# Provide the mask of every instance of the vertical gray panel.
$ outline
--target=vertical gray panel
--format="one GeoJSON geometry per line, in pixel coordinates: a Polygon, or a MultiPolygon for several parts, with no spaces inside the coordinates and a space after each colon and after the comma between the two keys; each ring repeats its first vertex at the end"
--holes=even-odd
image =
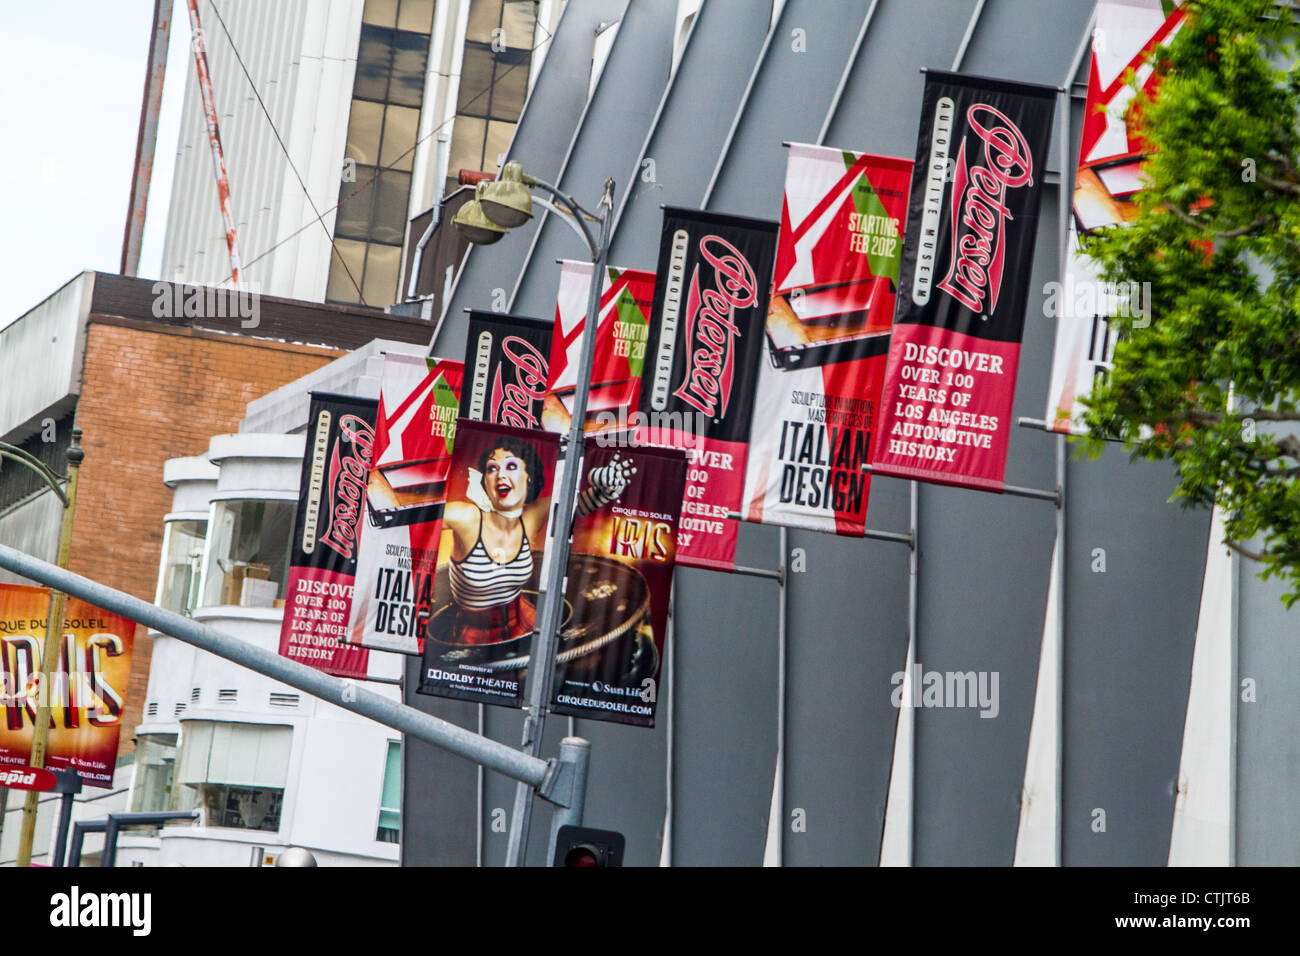
{"type": "Polygon", "coordinates": [[[624,266],[653,269],[657,260],[663,205],[698,206],[765,37],[769,18],[762,15],[768,5],[750,0],[706,0],[699,11],[683,55],[661,107],[660,116],[633,170],[613,239],[610,261],[624,266]],[[652,181],[643,175],[645,159],[653,160],[654,174],[652,181]]]}
{"type": "MultiPolygon", "coordinates": [[[[403,866],[474,866],[476,857],[476,832],[477,766],[472,762],[409,736],[403,736],[401,856],[403,866]]],[[[420,673],[420,658],[411,656],[406,659],[404,703],[415,708],[472,730],[476,728],[476,706],[469,703],[416,694],[420,673]]]]}
{"type": "MultiPolygon", "coordinates": [[[[985,720],[976,709],[921,709],[917,715],[916,863],[925,864],[1010,864],[1013,858],[1046,601],[1055,516],[1051,503],[923,485],[920,504],[922,549],[918,659],[925,670],[995,672],[999,675],[999,715],[985,720]]],[[[960,68],[963,72],[1060,85],[1091,11],[1091,4],[1068,0],[997,0],[986,5],[960,68]]],[[[1043,317],[1043,285],[1059,275],[1057,190],[1044,190],[1013,415],[1039,418],[1042,414],[1052,353],[1053,329],[1043,317]]],[[[1055,485],[1054,438],[1018,428],[1012,431],[1006,474],[1008,483],[1047,489],[1055,485]]]]}
{"type": "MultiPolygon", "coordinates": [[[[774,581],[679,568],[675,577],[675,693],[673,861],[675,865],[760,865],[763,858],[776,755],[777,655],[776,635],[777,591],[774,581]]],[[[744,524],[737,556],[737,564],[773,568],[778,558],[778,530],[744,524]]]]}
{"type": "Polygon", "coordinates": [[[1099,461],[1070,462],[1068,472],[1064,718],[1064,820],[1062,854],[1065,865],[1164,865],[1167,860],[1209,525],[1208,512],[1183,510],[1167,501],[1176,481],[1171,468],[1163,464],[1129,463],[1123,450],[1112,446],[1099,461]],[[1106,832],[1093,832],[1094,810],[1105,810],[1106,832]],[[1104,548],[1105,572],[1093,571],[1100,552],[1104,548]]]}
{"type": "MultiPolygon", "coordinates": [[[[784,862],[788,865],[873,864],[879,859],[898,713],[891,704],[892,676],[905,668],[907,641],[908,548],[899,544],[837,537],[809,532],[792,532],[789,544],[806,549],[808,571],[790,576],[787,692],[784,862]],[[796,808],[806,812],[806,831],[790,831],[790,815],[796,808]]],[[[921,102],[922,65],[951,62],[974,0],[962,16],[950,0],[928,0],[922,3],[881,0],[861,47],[826,136],[826,145],[903,156],[914,153],[916,122],[910,105],[921,102]]],[[[883,478],[872,482],[868,522],[871,528],[904,532],[909,524],[907,483],[883,478]]]]}
{"type": "Polygon", "coordinates": [[[847,83],[840,104],[825,136],[825,145],[880,154],[912,158],[915,152],[918,110],[924,87],[923,67],[949,69],[977,0],[881,0],[847,83]]]}
{"type": "Polygon", "coordinates": [[[775,219],[780,217],[786,156],[782,143],[815,141],[870,5],[862,0],[788,0],[782,11],[732,139],[707,207],[715,211],[775,219]]]}
{"type": "MultiPolygon", "coordinates": [[[[586,102],[594,36],[598,25],[621,18],[629,0],[571,0],[565,8],[540,73],[520,119],[509,152],[511,158],[519,159],[532,174],[552,183],[558,178],[586,102]]],[[[535,220],[490,247],[470,248],[447,304],[444,322],[433,343],[433,354],[459,359],[464,351],[467,328],[465,308],[491,308],[494,288],[503,288],[508,296],[522,267],[537,225],[535,220]]]]}
{"type": "MultiPolygon", "coordinates": [[[[924,865],[1010,865],[1013,858],[1045,612],[1056,515],[1051,502],[922,484],[920,498],[920,536],[918,660],[923,671],[998,674],[998,716],[986,719],[977,708],[921,708],[916,715],[916,863],[924,865]]],[[[1043,285],[1057,276],[1056,190],[1044,190],[1013,417],[1040,417],[1050,366],[1053,328],[1042,316],[1043,285]]],[[[1049,490],[1055,486],[1055,440],[1041,432],[1012,428],[1006,475],[1009,484],[1049,490]]]]}
{"type": "MultiPolygon", "coordinates": [[[[633,168],[666,85],[672,61],[675,0],[639,0],[628,7],[573,150],[557,186],[593,210],[607,178],[615,178],[616,198],[629,188],[623,177],[633,168]]],[[[588,253],[568,226],[547,215],[540,227],[537,243],[528,260],[519,290],[510,306],[517,313],[553,317],[560,270],[553,264],[557,258],[591,259],[588,253]]]]}
{"type": "MultiPolygon", "coordinates": [[[[762,862],[775,768],[778,673],[776,630],[777,588],[770,580],[717,579],[708,572],[679,573],[678,624],[678,731],[675,757],[674,863],[756,864],[762,862]],[[711,728],[707,737],[692,732],[697,727],[711,728]]],[[[783,9],[736,126],[707,207],[713,210],[771,218],[779,217],[786,156],[781,142],[814,140],[846,66],[869,4],[852,0],[789,0],[783,9]]],[[[737,563],[770,568],[780,563],[778,532],[774,528],[744,527],[737,563]]],[[[832,839],[833,818],[828,804],[821,818],[822,837],[832,839]]],[[[855,845],[864,855],[871,842],[869,822],[855,845]]],[[[806,592],[811,599],[829,605],[827,592],[806,592]]],[[[799,645],[794,631],[790,646],[799,645]]]]}
{"type": "Polygon", "coordinates": [[[1286,610],[1280,599],[1286,588],[1277,580],[1261,581],[1258,577],[1259,565],[1242,557],[1239,561],[1238,624],[1239,678],[1254,680],[1255,701],[1243,703],[1239,689],[1233,691],[1238,720],[1236,815],[1237,865],[1295,866],[1300,863],[1300,803],[1295,796],[1300,789],[1300,735],[1296,731],[1298,703],[1300,699],[1300,609],[1286,610]]]}

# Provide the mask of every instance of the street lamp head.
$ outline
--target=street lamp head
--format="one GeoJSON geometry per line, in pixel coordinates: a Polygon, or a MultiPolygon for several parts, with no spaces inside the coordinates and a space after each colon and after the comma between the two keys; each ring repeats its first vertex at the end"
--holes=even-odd
{"type": "Polygon", "coordinates": [[[520,226],[532,218],[532,199],[522,167],[517,161],[507,163],[496,180],[486,183],[479,200],[483,213],[495,224],[508,229],[520,226]]]}
{"type": "Polygon", "coordinates": [[[484,214],[481,202],[487,182],[480,182],[476,188],[476,198],[466,203],[457,211],[452,220],[453,227],[469,242],[476,245],[486,245],[494,243],[504,236],[506,228],[493,222],[484,214]]]}

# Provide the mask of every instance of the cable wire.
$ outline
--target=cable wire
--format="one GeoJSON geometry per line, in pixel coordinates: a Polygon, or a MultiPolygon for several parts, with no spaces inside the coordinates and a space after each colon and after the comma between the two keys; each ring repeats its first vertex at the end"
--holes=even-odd
{"type": "Polygon", "coordinates": [[[286,145],[246,65],[214,0],[209,0],[209,4],[214,13],[259,105],[277,141],[307,200],[330,243],[332,255],[337,257],[357,293],[361,305],[366,305],[362,291],[346,262],[337,248],[335,237],[324,221],[323,214],[318,209],[296,165],[293,161],[286,145]]]}
{"type": "MultiPolygon", "coordinates": [[[[377,181],[383,172],[396,169],[399,163],[412,153],[423,143],[441,131],[449,124],[454,122],[456,116],[454,115],[435,127],[387,165],[377,167],[375,175],[363,183],[346,198],[318,214],[318,218],[323,220],[323,216],[337,210],[346,203],[351,201],[364,192],[377,181]]],[[[474,103],[482,97],[490,94],[498,83],[514,71],[520,68],[523,64],[515,64],[497,73],[494,72],[494,78],[484,89],[462,104],[458,105],[458,111],[474,103]]],[[[245,261],[242,266],[246,269],[296,237],[313,225],[314,221],[305,224],[278,241],[263,252],[245,261]]],[[[545,38],[529,50],[531,67],[532,54],[552,40],[554,36],[538,21],[535,26],[546,34],[545,38]]]]}

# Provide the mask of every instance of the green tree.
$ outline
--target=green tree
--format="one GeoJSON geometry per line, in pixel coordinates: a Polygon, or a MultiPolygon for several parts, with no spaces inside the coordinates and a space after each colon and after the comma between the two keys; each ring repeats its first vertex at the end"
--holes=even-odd
{"type": "Polygon", "coordinates": [[[1269,0],[1186,0],[1187,23],[1153,58],[1161,80],[1151,102],[1138,95],[1129,114],[1155,152],[1144,165],[1148,181],[1136,199],[1138,214],[1127,227],[1108,228],[1083,241],[1107,281],[1148,284],[1150,325],[1116,316],[1121,331],[1110,378],[1087,399],[1090,452],[1099,453],[1103,439],[1121,439],[1137,458],[1174,461],[1179,479],[1174,497],[1186,507],[1221,507],[1226,517],[1226,545],[1263,564],[1262,577],[1278,576],[1289,589],[1283,599],[1289,608],[1300,596],[1300,415],[1296,409],[1300,384],[1300,64],[1296,58],[1300,32],[1290,10],[1269,0]]]}

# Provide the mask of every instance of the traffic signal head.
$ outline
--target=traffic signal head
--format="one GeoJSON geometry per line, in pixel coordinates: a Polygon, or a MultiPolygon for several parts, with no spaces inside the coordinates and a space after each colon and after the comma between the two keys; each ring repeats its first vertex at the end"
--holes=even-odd
{"type": "Polygon", "coordinates": [[[604,867],[621,867],[626,840],[619,832],[576,826],[565,826],[560,828],[557,838],[553,866],[569,868],[604,867]]]}

